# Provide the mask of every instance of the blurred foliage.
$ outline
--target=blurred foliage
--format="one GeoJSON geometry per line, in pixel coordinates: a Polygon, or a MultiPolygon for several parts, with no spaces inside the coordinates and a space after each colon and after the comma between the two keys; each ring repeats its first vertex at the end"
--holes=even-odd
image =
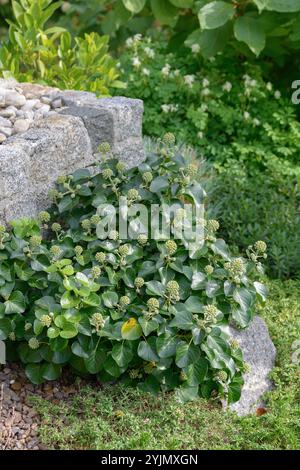
{"type": "Polygon", "coordinates": [[[43,83],[63,88],[78,89],[95,92],[99,95],[107,95],[111,87],[119,87],[124,85],[117,80],[119,74],[114,60],[108,53],[109,36],[100,36],[96,33],[85,34],[83,38],[79,37],[72,38],[70,33],[61,27],[57,26],[46,27],[46,25],[60,5],[59,1],[54,3],[50,0],[21,0],[21,2],[13,1],[14,21],[8,20],[9,26],[9,33],[8,38],[3,44],[0,50],[0,70],[5,78],[11,76],[20,81],[29,81],[43,83]]]}

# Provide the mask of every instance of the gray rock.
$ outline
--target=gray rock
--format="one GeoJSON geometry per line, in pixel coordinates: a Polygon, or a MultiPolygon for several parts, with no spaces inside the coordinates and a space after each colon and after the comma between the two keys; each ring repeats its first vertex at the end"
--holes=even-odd
{"type": "Polygon", "coordinates": [[[62,103],[66,106],[60,113],[66,115],[72,115],[80,117],[82,119],[89,134],[93,151],[96,152],[100,143],[106,141],[111,144],[114,155],[122,161],[129,167],[136,165],[144,159],[144,153],[142,139],[142,128],[143,102],[139,100],[120,97],[97,99],[94,94],[87,92],[72,92],[68,91],[60,93],[57,97],[62,99],[62,103]]]}
{"type": "MultiPolygon", "coordinates": [[[[29,121],[16,119],[14,125],[14,130],[23,131],[4,141],[0,147],[0,223],[6,223],[13,219],[26,216],[35,216],[37,212],[49,206],[49,201],[47,195],[59,175],[68,174],[79,168],[89,167],[95,160],[95,151],[101,142],[108,141],[111,145],[116,157],[125,162],[128,167],[139,164],[144,158],[144,153],[141,133],[143,106],[141,101],[122,98],[98,99],[91,93],[79,92],[50,92],[51,102],[56,99],[61,101],[65,108],[61,114],[51,110],[48,104],[41,104],[48,109],[47,116],[34,120],[31,128],[23,132],[29,121]],[[63,99],[66,94],[66,103],[63,99]]],[[[35,87],[25,87],[28,93],[33,93],[35,87]]],[[[7,128],[3,128],[3,135],[7,128]]],[[[35,114],[39,114],[40,108],[35,114]]]]}
{"type": "Polygon", "coordinates": [[[267,325],[262,318],[255,316],[249,327],[244,330],[238,330],[232,327],[229,328],[231,337],[237,340],[243,352],[244,360],[250,365],[251,369],[249,373],[245,374],[244,378],[245,384],[244,384],[241,397],[239,401],[230,405],[230,409],[235,412],[240,416],[248,415],[255,412],[257,408],[265,406],[261,395],[273,389],[272,383],[268,377],[275,364],[276,354],[276,349],[270,337],[267,325]]]}

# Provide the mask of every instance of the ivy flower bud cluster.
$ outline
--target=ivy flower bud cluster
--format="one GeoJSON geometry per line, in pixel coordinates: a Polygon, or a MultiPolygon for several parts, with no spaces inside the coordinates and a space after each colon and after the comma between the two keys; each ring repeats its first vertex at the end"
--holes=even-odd
{"type": "Polygon", "coordinates": [[[74,250],[76,256],[78,256],[82,255],[83,251],[83,248],[82,247],[78,245],[78,246],[75,247],[74,250]]]}
{"type": "Polygon", "coordinates": [[[42,318],[41,316],[40,321],[43,326],[50,327],[51,323],[52,323],[52,319],[51,316],[44,314],[46,315],[42,315],[42,318]]]}
{"type": "Polygon", "coordinates": [[[138,235],[137,240],[140,245],[143,246],[147,245],[148,241],[148,239],[147,235],[143,234],[139,234],[141,235],[138,235]]]}
{"type": "Polygon", "coordinates": [[[126,309],[126,308],[130,303],[130,299],[129,297],[125,295],[120,298],[119,305],[121,308],[122,309],[126,309]]]}
{"type": "Polygon", "coordinates": [[[114,230],[113,230],[109,232],[108,237],[110,240],[117,241],[119,237],[119,235],[118,231],[114,230]]]}
{"type": "Polygon", "coordinates": [[[143,182],[147,185],[148,185],[152,182],[153,178],[153,176],[152,172],[148,171],[149,172],[145,172],[142,176],[143,182]]]}
{"type": "Polygon", "coordinates": [[[137,277],[134,282],[134,284],[137,290],[138,293],[143,286],[144,286],[145,282],[145,280],[141,277],[137,277]]]}
{"type": "Polygon", "coordinates": [[[169,132],[165,134],[163,138],[163,143],[168,146],[171,146],[175,145],[176,141],[175,135],[172,133],[169,132]]]}
{"type": "Polygon", "coordinates": [[[138,191],[138,190],[134,189],[130,189],[127,194],[127,198],[129,203],[130,204],[137,201],[141,199],[141,197],[138,191]]]}
{"type": "MultiPolygon", "coordinates": [[[[38,219],[41,224],[46,224],[50,222],[51,218],[50,214],[46,211],[41,211],[38,215],[38,219]]],[[[44,227],[47,228],[47,226],[44,227]]]]}
{"type": "Polygon", "coordinates": [[[129,372],[129,377],[133,380],[140,378],[142,378],[142,373],[141,375],[138,369],[131,369],[129,372]]]}
{"type": "Polygon", "coordinates": [[[166,295],[169,300],[174,302],[178,302],[180,300],[179,289],[179,285],[176,280],[175,282],[173,279],[173,281],[169,281],[166,286],[166,295]]]}
{"type": "Polygon", "coordinates": [[[175,241],[173,240],[168,240],[165,244],[165,245],[168,255],[174,255],[176,253],[177,249],[177,245],[175,241]]]}
{"type": "Polygon", "coordinates": [[[91,221],[88,219],[84,219],[83,221],[82,219],[81,226],[82,228],[85,233],[90,234],[91,232],[91,221]]]}
{"type": "Polygon", "coordinates": [[[34,350],[38,349],[40,345],[39,341],[34,337],[33,337],[29,339],[28,344],[29,347],[34,350]]]}
{"type": "Polygon", "coordinates": [[[210,305],[206,305],[203,309],[204,319],[206,322],[214,324],[217,323],[217,319],[218,311],[217,307],[211,304],[210,305]]]}
{"type": "Polygon", "coordinates": [[[52,261],[54,261],[58,259],[61,255],[62,254],[62,250],[58,245],[54,245],[50,248],[50,252],[53,257],[52,261]]]}
{"type": "Polygon", "coordinates": [[[98,150],[99,152],[105,155],[109,154],[111,150],[111,147],[109,143],[108,142],[104,142],[100,144],[99,143],[98,150]]]}
{"type": "Polygon", "coordinates": [[[214,271],[214,267],[212,265],[209,265],[205,266],[204,270],[207,275],[212,275],[214,271]]]}
{"type": "Polygon", "coordinates": [[[4,225],[0,225],[0,249],[3,250],[4,248],[4,242],[8,237],[8,232],[7,234],[6,229],[4,225]]]}
{"type": "Polygon", "coordinates": [[[96,331],[97,332],[101,330],[104,326],[105,324],[105,320],[101,313],[97,312],[95,313],[94,313],[90,319],[90,324],[95,327],[96,331]]]}
{"type": "Polygon", "coordinates": [[[30,245],[32,248],[36,248],[41,245],[42,241],[42,237],[37,235],[34,235],[30,237],[29,241],[30,245]]]}
{"type": "Polygon", "coordinates": [[[98,266],[93,266],[91,269],[91,274],[93,279],[94,279],[98,278],[101,274],[101,268],[98,266]]]}
{"type": "Polygon", "coordinates": [[[266,252],[267,248],[267,244],[263,241],[260,240],[255,243],[254,246],[249,246],[247,252],[248,257],[254,262],[256,263],[258,262],[260,258],[267,259],[267,254],[266,252]]]}
{"type": "Polygon", "coordinates": [[[222,383],[226,383],[227,379],[228,379],[228,375],[226,371],[220,370],[222,371],[219,371],[216,375],[216,377],[215,377],[218,382],[222,383]]]}
{"type": "Polygon", "coordinates": [[[228,271],[231,278],[235,283],[239,284],[241,281],[242,276],[245,274],[246,270],[245,264],[243,259],[241,258],[237,258],[229,262],[225,263],[224,268],[228,271]]]}
{"type": "Polygon", "coordinates": [[[101,264],[103,264],[105,262],[106,258],[106,254],[103,252],[97,252],[95,256],[96,261],[101,264]]]}
{"type": "Polygon", "coordinates": [[[101,220],[100,216],[96,214],[94,215],[90,218],[90,222],[94,225],[97,225],[101,220]]]}
{"type": "Polygon", "coordinates": [[[153,297],[151,298],[149,298],[147,302],[148,311],[152,314],[154,315],[158,313],[160,305],[158,299],[157,299],[153,297]]]}
{"type": "Polygon", "coordinates": [[[8,336],[11,341],[15,341],[16,340],[16,336],[14,332],[10,332],[8,336]]]}
{"type": "Polygon", "coordinates": [[[62,228],[60,224],[58,223],[53,223],[51,227],[51,230],[57,234],[61,232],[62,228]]]}

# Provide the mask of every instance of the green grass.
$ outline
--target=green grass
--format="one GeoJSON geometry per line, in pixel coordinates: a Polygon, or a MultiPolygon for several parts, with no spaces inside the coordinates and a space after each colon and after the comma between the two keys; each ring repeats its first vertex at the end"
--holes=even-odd
{"type": "Polygon", "coordinates": [[[293,365],[291,359],[293,342],[300,337],[300,281],[272,281],[269,285],[271,294],[266,306],[260,309],[269,326],[271,335],[278,351],[277,366],[271,375],[277,388],[267,396],[267,406],[268,412],[261,417],[253,416],[241,418],[232,413],[222,411],[217,404],[200,399],[197,401],[182,405],[176,401],[174,394],[146,395],[134,389],[127,389],[119,385],[105,387],[99,390],[87,385],[70,403],[52,404],[46,400],[35,399],[35,406],[41,416],[43,424],[40,429],[40,439],[48,448],[65,449],[165,449],[300,449],[300,365],[293,365]]]}

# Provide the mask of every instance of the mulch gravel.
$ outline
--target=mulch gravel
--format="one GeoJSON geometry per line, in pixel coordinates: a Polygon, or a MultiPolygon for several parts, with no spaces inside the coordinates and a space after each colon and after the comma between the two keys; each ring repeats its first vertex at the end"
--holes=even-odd
{"type": "Polygon", "coordinates": [[[35,395],[57,404],[64,400],[70,400],[74,394],[78,392],[82,385],[82,381],[75,380],[74,376],[67,373],[58,381],[50,382],[37,386],[30,383],[25,375],[24,370],[17,364],[7,364],[4,366],[0,366],[0,450],[44,450],[46,449],[39,440],[38,435],[38,430],[40,423],[40,418],[30,401],[30,397],[35,395]]]}

